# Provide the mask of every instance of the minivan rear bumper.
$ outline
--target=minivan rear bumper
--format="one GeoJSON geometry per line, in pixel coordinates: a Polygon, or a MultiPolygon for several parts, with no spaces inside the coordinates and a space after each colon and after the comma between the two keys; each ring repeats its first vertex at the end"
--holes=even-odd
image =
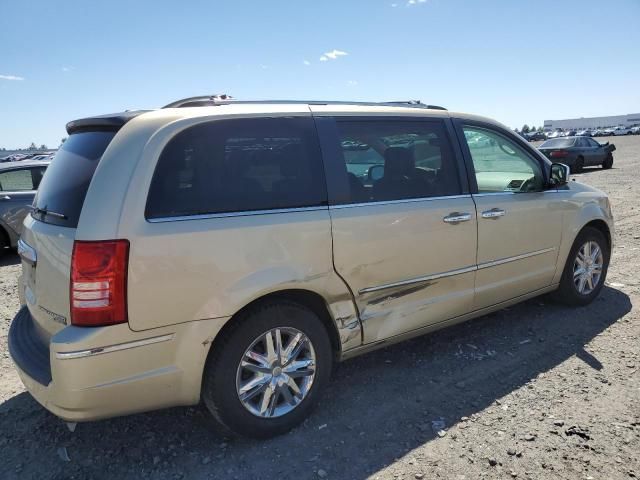
{"type": "Polygon", "coordinates": [[[50,412],[67,421],[87,421],[181,405],[192,405],[199,402],[203,369],[212,340],[224,323],[224,319],[191,322],[146,332],[132,332],[127,324],[92,328],[68,326],[45,342],[27,308],[23,307],[14,318],[9,333],[9,350],[23,384],[35,399],[50,412]]]}

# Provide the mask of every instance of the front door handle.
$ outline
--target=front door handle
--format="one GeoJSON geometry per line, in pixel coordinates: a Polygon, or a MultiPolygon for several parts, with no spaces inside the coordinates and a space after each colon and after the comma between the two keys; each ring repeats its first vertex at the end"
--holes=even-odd
{"type": "Polygon", "coordinates": [[[471,215],[472,214],[468,213],[453,212],[443,218],[443,221],[446,223],[453,224],[457,224],[461,222],[465,222],[470,220],[471,219],[471,215]]]}
{"type": "Polygon", "coordinates": [[[491,210],[487,210],[482,212],[481,216],[483,217],[481,218],[495,219],[503,216],[506,214],[506,210],[498,208],[492,208],[491,210]]]}
{"type": "Polygon", "coordinates": [[[7,195],[3,195],[5,196],[0,196],[0,200],[7,201],[11,200],[11,197],[7,195]]]}

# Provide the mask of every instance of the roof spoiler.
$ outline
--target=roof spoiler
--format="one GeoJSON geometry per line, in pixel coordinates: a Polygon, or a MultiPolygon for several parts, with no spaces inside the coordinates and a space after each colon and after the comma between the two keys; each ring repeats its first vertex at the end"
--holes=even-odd
{"type": "Polygon", "coordinates": [[[83,131],[102,131],[100,130],[114,131],[118,130],[129,121],[139,115],[148,111],[149,110],[138,110],[134,111],[128,111],[85,118],[74,120],[66,124],[66,130],[69,135],[83,131]]]}

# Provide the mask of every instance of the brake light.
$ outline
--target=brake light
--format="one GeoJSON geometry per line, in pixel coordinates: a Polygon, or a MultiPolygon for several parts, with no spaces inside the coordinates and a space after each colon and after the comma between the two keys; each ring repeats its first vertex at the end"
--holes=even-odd
{"type": "Polygon", "coordinates": [[[107,241],[74,241],[71,265],[70,297],[71,315],[71,324],[78,326],[98,326],[109,325],[127,322],[127,305],[126,290],[129,244],[128,240],[111,240],[107,241]]]}
{"type": "Polygon", "coordinates": [[[557,158],[563,158],[568,156],[569,154],[569,152],[565,150],[556,150],[558,151],[553,151],[550,153],[550,157],[557,158]]]}

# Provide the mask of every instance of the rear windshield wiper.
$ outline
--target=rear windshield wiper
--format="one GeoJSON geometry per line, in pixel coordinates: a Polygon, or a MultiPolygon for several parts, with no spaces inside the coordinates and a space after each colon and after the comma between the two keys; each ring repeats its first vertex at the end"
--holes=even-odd
{"type": "Polygon", "coordinates": [[[63,214],[51,211],[45,208],[40,208],[31,206],[32,213],[39,214],[40,214],[44,216],[50,216],[58,218],[65,220],[67,220],[67,216],[63,214]]]}

